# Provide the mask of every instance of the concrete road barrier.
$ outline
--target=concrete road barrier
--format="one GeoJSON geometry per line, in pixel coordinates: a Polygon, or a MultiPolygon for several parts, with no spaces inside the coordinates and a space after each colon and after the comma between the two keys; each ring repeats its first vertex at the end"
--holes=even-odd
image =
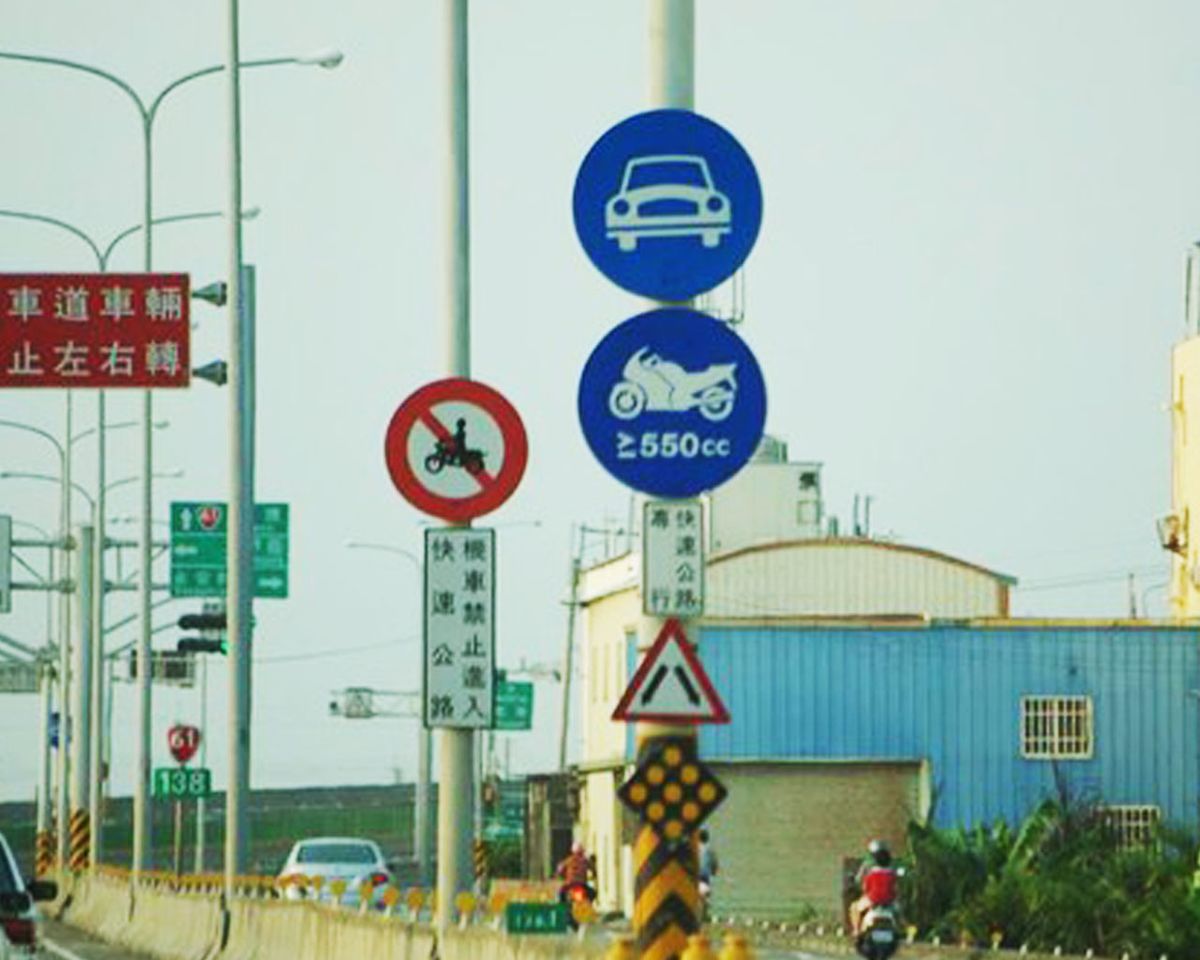
{"type": "Polygon", "coordinates": [[[151,955],[162,960],[209,960],[217,955],[220,949],[223,924],[223,914],[219,897],[214,894],[177,891],[165,885],[150,884],[139,887],[134,895],[133,912],[129,923],[112,940],[137,952],[151,955]]]}

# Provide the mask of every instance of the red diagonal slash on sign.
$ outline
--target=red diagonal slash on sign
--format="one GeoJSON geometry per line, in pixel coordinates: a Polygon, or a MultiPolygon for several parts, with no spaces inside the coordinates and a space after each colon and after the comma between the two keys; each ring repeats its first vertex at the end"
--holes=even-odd
{"type": "MultiPolygon", "coordinates": [[[[456,444],[452,432],[434,416],[431,410],[427,409],[419,415],[419,419],[434,435],[438,441],[451,448],[456,444]]],[[[468,475],[474,478],[484,492],[495,483],[495,478],[484,467],[474,472],[464,467],[468,475]]]]}
{"type": "Polygon", "coordinates": [[[389,473],[396,487],[410,503],[425,512],[452,522],[465,522],[496,509],[513,493],[523,474],[528,456],[527,438],[520,417],[510,403],[495,390],[481,383],[462,378],[452,378],[427,384],[410,395],[395,412],[387,428],[384,453],[389,473]],[[460,496],[447,496],[430,488],[428,475],[419,477],[408,457],[409,443],[418,422],[430,431],[439,442],[453,446],[454,434],[432,413],[437,405],[446,402],[465,404],[492,419],[501,434],[500,467],[492,472],[482,469],[477,473],[469,472],[480,489],[460,496]]]}

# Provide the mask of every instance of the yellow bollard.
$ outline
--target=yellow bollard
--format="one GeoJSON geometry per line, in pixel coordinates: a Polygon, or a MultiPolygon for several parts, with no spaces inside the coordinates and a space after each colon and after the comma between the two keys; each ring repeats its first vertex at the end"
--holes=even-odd
{"type": "Polygon", "coordinates": [[[572,916],[576,923],[581,925],[593,923],[596,918],[596,911],[593,904],[585,900],[572,902],[570,908],[572,916]]]}
{"type": "Polygon", "coordinates": [[[735,933],[726,933],[724,943],[717,960],[753,960],[754,955],[745,937],[735,933]]]}
{"type": "Polygon", "coordinates": [[[411,912],[415,915],[420,911],[426,899],[424,891],[422,889],[414,887],[409,889],[405,897],[406,904],[411,912]]]}
{"type": "Polygon", "coordinates": [[[907,943],[911,945],[915,942],[918,931],[918,928],[913,923],[906,926],[906,937],[907,943]]]}
{"type": "Polygon", "coordinates": [[[331,881],[329,885],[329,890],[332,898],[335,905],[340,905],[341,899],[347,888],[347,883],[344,879],[338,878],[331,881]]]}
{"type": "Polygon", "coordinates": [[[631,937],[620,937],[613,940],[605,954],[604,960],[639,960],[635,949],[635,940],[631,937]]]}
{"type": "Polygon", "coordinates": [[[688,935],[687,945],[681,955],[679,960],[717,960],[712,950],[707,936],[700,934],[688,935]]]}
{"type": "Polygon", "coordinates": [[[488,910],[493,916],[503,914],[510,898],[508,894],[502,891],[493,891],[488,900],[488,910]]]}
{"type": "Polygon", "coordinates": [[[456,895],[454,903],[459,915],[459,919],[462,924],[466,924],[475,908],[476,902],[476,898],[474,894],[468,891],[462,891],[456,895]]]}

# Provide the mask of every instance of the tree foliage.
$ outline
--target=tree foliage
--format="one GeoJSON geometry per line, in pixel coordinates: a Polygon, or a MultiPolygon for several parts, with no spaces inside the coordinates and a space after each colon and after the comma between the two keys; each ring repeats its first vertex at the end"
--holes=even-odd
{"type": "Polygon", "coordinates": [[[997,932],[1004,946],[1046,951],[1060,945],[1066,953],[1082,954],[1090,948],[1100,955],[1200,957],[1200,893],[1192,890],[1199,843],[1193,833],[1168,827],[1155,830],[1146,846],[1125,847],[1097,804],[1078,801],[1061,788],[1058,796],[1044,800],[1014,832],[1005,822],[970,828],[941,829],[910,822],[902,901],[906,919],[924,932],[953,942],[965,938],[986,946],[997,932]]]}

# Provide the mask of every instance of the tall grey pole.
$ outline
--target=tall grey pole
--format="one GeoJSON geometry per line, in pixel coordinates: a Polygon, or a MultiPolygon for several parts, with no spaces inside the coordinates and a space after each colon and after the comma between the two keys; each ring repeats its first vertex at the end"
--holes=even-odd
{"type": "MultiPolygon", "coordinates": [[[[207,715],[207,656],[201,656],[200,729],[201,733],[200,750],[200,768],[207,768],[207,744],[208,738],[207,715]]],[[[196,802],[196,828],[194,873],[198,875],[205,873],[205,832],[206,803],[204,797],[199,797],[196,802]]]]}
{"type": "Polygon", "coordinates": [[[49,661],[44,659],[39,666],[38,779],[36,810],[36,838],[35,845],[37,874],[42,876],[44,846],[50,825],[51,766],[52,756],[50,748],[50,720],[53,707],[53,670],[49,661]]]}
{"type": "Polygon", "coordinates": [[[90,832],[88,818],[90,779],[91,664],[93,651],[92,624],[92,578],[91,569],[93,556],[92,527],[82,524],[77,531],[77,580],[76,584],[77,624],[73,669],[75,679],[72,688],[72,763],[70,835],[68,861],[72,872],[85,867],[90,845],[90,832]]]}
{"type": "MultiPolygon", "coordinates": [[[[444,99],[443,117],[444,217],[444,280],[447,362],[449,376],[469,377],[469,306],[468,103],[468,0],[443,0],[444,77],[441,86],[444,99]]],[[[439,728],[439,769],[437,893],[437,930],[443,935],[453,922],[455,895],[472,887],[473,732],[469,729],[439,728]]]]}
{"type": "MultiPolygon", "coordinates": [[[[69,836],[68,823],[69,804],[70,748],[68,733],[71,680],[70,646],[70,594],[64,590],[60,595],[58,697],[59,711],[56,804],[56,861],[60,871],[65,870],[68,863],[69,836]]],[[[71,527],[71,457],[70,438],[72,434],[72,390],[65,392],[65,434],[60,468],[62,481],[62,500],[60,508],[60,532],[63,542],[60,578],[65,583],[70,583],[72,570],[70,549],[71,527]]]]}
{"type": "MultiPolygon", "coordinates": [[[[581,526],[578,531],[578,542],[571,544],[572,554],[570,561],[570,594],[564,656],[562,683],[561,724],[560,730],[558,770],[565,773],[567,765],[569,722],[572,687],[574,641],[575,622],[578,604],[578,590],[584,532],[581,526]]],[[[573,532],[572,540],[576,539],[573,532]]]]}
{"type": "Polygon", "coordinates": [[[694,0],[651,0],[649,15],[649,98],[651,108],[694,109],[694,0]]]}
{"type": "Polygon", "coordinates": [[[91,715],[89,748],[91,776],[89,786],[89,818],[91,825],[91,847],[89,853],[89,865],[93,868],[100,863],[103,853],[103,836],[102,785],[107,771],[104,759],[103,739],[104,695],[104,665],[105,541],[106,519],[105,507],[106,493],[105,393],[102,389],[97,395],[97,491],[93,538],[94,540],[92,606],[92,635],[94,647],[89,680],[91,687],[91,715]]]}
{"type": "Polygon", "coordinates": [[[228,292],[230,363],[229,427],[230,483],[227,546],[227,629],[229,640],[229,778],[226,797],[225,886],[227,900],[233,899],[236,876],[247,872],[249,837],[248,803],[250,786],[252,665],[252,637],[251,633],[254,488],[254,343],[252,291],[243,276],[240,89],[238,0],[228,0],[227,93],[228,150],[226,223],[229,231],[228,292]]]}
{"type": "Polygon", "coordinates": [[[430,729],[424,725],[423,715],[418,715],[418,773],[414,809],[415,858],[417,862],[419,884],[424,887],[429,886],[433,880],[431,872],[431,819],[430,815],[431,793],[430,785],[432,761],[432,738],[430,729]]]}
{"type": "MultiPolygon", "coordinates": [[[[648,90],[651,108],[693,109],[694,103],[694,0],[651,0],[649,7],[649,35],[648,90]]],[[[642,908],[643,902],[653,898],[654,871],[644,869],[652,857],[661,857],[663,848],[645,840],[653,836],[652,827],[643,823],[636,842],[633,863],[635,903],[634,931],[640,951],[645,952],[653,945],[659,950],[664,942],[662,932],[649,922],[642,908]]],[[[635,741],[639,763],[652,743],[668,736],[695,737],[694,727],[641,722],[635,725],[635,741]]],[[[698,903],[694,848],[688,844],[670,849],[668,855],[684,872],[692,889],[692,903],[698,903]]],[[[638,643],[640,651],[645,651],[656,638],[665,622],[661,619],[643,614],[638,617],[638,643]]],[[[686,936],[697,931],[702,920],[698,912],[689,911],[689,916],[677,918],[683,927],[677,927],[677,949],[681,952],[686,943],[686,936]]],[[[685,621],[685,628],[691,631],[694,621],[685,621]]]]}
{"type": "MultiPolygon", "coordinates": [[[[146,389],[142,396],[141,425],[141,517],[138,549],[140,574],[138,586],[137,701],[136,717],[137,729],[133,791],[133,808],[132,881],[136,887],[142,871],[151,868],[152,821],[149,799],[152,759],[152,668],[151,664],[152,530],[153,415],[152,392],[146,389]]],[[[146,272],[152,271],[153,194],[152,189],[152,114],[143,112],[143,265],[146,272]]]]}

